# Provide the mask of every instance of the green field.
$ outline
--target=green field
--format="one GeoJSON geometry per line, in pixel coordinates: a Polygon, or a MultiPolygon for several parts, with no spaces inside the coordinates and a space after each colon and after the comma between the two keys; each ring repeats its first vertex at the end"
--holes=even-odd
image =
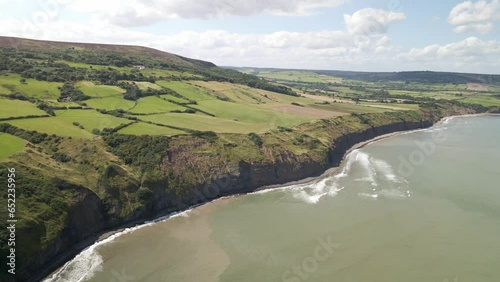
{"type": "Polygon", "coordinates": [[[192,107],[201,109],[215,115],[216,117],[231,120],[253,124],[257,124],[261,131],[276,127],[279,125],[284,126],[292,126],[311,120],[311,117],[282,113],[272,110],[259,107],[217,100],[206,100],[197,102],[199,104],[192,107]]]}
{"type": "Polygon", "coordinates": [[[142,82],[134,81],[123,81],[121,82],[135,83],[140,90],[146,90],[149,88],[157,90],[161,90],[162,89],[161,86],[158,85],[154,83],[141,81],[142,82]]]}
{"type": "Polygon", "coordinates": [[[121,134],[138,135],[164,135],[169,136],[181,134],[186,134],[186,132],[166,127],[158,126],[150,124],[139,122],[140,123],[135,123],[122,129],[117,132],[121,134]]]}
{"type": "Polygon", "coordinates": [[[302,104],[311,104],[315,101],[306,98],[280,94],[279,93],[253,88],[246,86],[224,82],[218,82],[212,81],[208,82],[200,81],[192,81],[193,84],[200,86],[208,90],[208,92],[214,92],[222,96],[224,96],[235,102],[246,104],[273,103],[277,104],[281,103],[288,104],[295,102],[302,104]]]}
{"type": "Polygon", "coordinates": [[[268,79],[272,79],[278,81],[291,81],[298,82],[319,83],[338,82],[342,82],[342,79],[331,76],[322,75],[311,72],[301,71],[263,71],[256,74],[260,77],[263,77],[268,79]]]}
{"type": "Polygon", "coordinates": [[[19,152],[23,151],[25,146],[27,143],[27,141],[12,135],[4,133],[0,133],[0,161],[2,161],[11,156],[19,152]]]}
{"type": "Polygon", "coordinates": [[[0,86],[2,86],[3,90],[0,90],[0,92],[5,92],[5,89],[7,89],[11,92],[5,94],[18,92],[26,96],[41,99],[49,99],[56,100],[60,96],[60,92],[58,88],[63,85],[62,83],[54,82],[39,81],[34,79],[26,79],[26,83],[20,83],[21,76],[17,74],[0,74],[0,86]]]}
{"type": "Polygon", "coordinates": [[[178,110],[182,111],[186,110],[186,108],[154,96],[149,96],[151,97],[146,97],[142,98],[137,101],[137,105],[130,110],[131,113],[144,114],[159,113],[170,112],[174,110],[178,110]]]}
{"type": "Polygon", "coordinates": [[[19,117],[23,116],[36,115],[46,115],[47,113],[39,109],[33,104],[29,102],[25,101],[9,99],[0,98],[0,118],[19,117]]]}
{"type": "Polygon", "coordinates": [[[189,77],[189,78],[193,77],[197,77],[202,78],[201,76],[185,72],[174,71],[170,70],[156,69],[147,69],[139,71],[144,75],[147,76],[153,76],[165,78],[174,77],[189,77]]]}
{"type": "Polygon", "coordinates": [[[357,113],[370,113],[385,112],[389,109],[385,109],[373,107],[369,107],[365,105],[360,105],[344,103],[332,103],[330,104],[319,104],[311,105],[311,107],[318,109],[332,111],[345,114],[352,113],[352,112],[357,113]]]}
{"type": "Polygon", "coordinates": [[[92,69],[99,70],[103,70],[114,69],[123,72],[127,72],[127,73],[133,70],[135,68],[129,67],[120,67],[104,65],[90,64],[72,62],[61,60],[57,60],[56,63],[61,63],[66,64],[71,67],[76,68],[92,69]]]}
{"type": "Polygon", "coordinates": [[[476,96],[471,96],[464,99],[460,99],[459,101],[467,103],[480,104],[484,106],[495,106],[500,107],[500,98],[484,95],[480,95],[476,96]]]}
{"type": "Polygon", "coordinates": [[[134,101],[126,100],[124,99],[120,96],[116,96],[114,97],[96,98],[88,100],[85,100],[85,103],[89,106],[98,109],[112,110],[121,109],[127,110],[132,108],[137,103],[134,101]]]}
{"type": "Polygon", "coordinates": [[[131,122],[131,121],[123,118],[119,118],[114,116],[102,114],[94,110],[57,110],[55,118],[63,121],[69,124],[74,126],[72,122],[77,122],[83,126],[85,130],[90,132],[94,129],[98,129],[101,130],[105,128],[115,128],[122,124],[127,124],[131,122]]]}
{"type": "Polygon", "coordinates": [[[126,90],[119,88],[121,87],[106,85],[96,85],[95,83],[88,81],[81,81],[76,84],[76,86],[86,95],[92,97],[100,97],[121,96],[125,91],[126,90]]]}
{"type": "Polygon", "coordinates": [[[59,117],[48,117],[44,118],[36,118],[16,120],[8,121],[8,123],[20,128],[27,130],[32,130],[43,133],[51,134],[55,134],[61,136],[70,136],[80,138],[91,138],[95,136],[88,131],[77,127],[72,124],[69,120],[65,120],[59,117]]]}
{"type": "Polygon", "coordinates": [[[151,115],[140,117],[141,120],[154,122],[154,123],[202,131],[211,131],[225,133],[247,133],[255,131],[261,131],[263,127],[261,124],[247,123],[202,115],[194,114],[179,114],[171,113],[169,114],[165,114],[151,115]]]}
{"type": "Polygon", "coordinates": [[[178,103],[186,103],[190,102],[188,100],[177,97],[170,95],[166,94],[168,95],[160,95],[161,98],[174,101],[178,103]]]}
{"type": "Polygon", "coordinates": [[[196,101],[210,100],[217,99],[211,95],[207,90],[201,87],[194,85],[187,83],[189,82],[173,81],[157,81],[156,84],[173,90],[177,92],[188,99],[196,101]]]}

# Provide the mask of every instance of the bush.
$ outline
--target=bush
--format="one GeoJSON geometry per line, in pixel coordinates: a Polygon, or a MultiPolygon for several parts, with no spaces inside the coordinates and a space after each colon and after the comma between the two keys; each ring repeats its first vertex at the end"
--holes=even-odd
{"type": "Polygon", "coordinates": [[[65,154],[60,152],[56,152],[52,157],[54,160],[65,163],[71,161],[71,157],[70,157],[65,154]]]}
{"type": "Polygon", "coordinates": [[[282,126],[278,126],[278,130],[281,132],[291,132],[294,131],[290,128],[282,126]]]}
{"type": "Polygon", "coordinates": [[[263,143],[263,141],[260,136],[255,133],[252,132],[248,134],[248,138],[253,142],[259,147],[262,147],[263,143]]]}
{"type": "Polygon", "coordinates": [[[217,139],[218,137],[216,133],[212,131],[196,131],[192,133],[192,135],[198,137],[203,138],[207,140],[211,143],[214,143],[217,139]]]}

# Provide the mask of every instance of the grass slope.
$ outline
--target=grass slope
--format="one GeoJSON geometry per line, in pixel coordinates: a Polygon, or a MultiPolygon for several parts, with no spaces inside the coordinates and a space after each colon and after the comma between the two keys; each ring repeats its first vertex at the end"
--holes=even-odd
{"type": "Polygon", "coordinates": [[[151,97],[147,97],[139,99],[136,106],[130,110],[131,113],[142,114],[148,114],[157,113],[170,112],[174,110],[184,111],[186,108],[154,96],[149,96],[151,97]]]}
{"type": "Polygon", "coordinates": [[[122,129],[117,132],[121,134],[136,135],[162,135],[169,136],[182,134],[186,134],[186,132],[166,127],[159,126],[147,123],[139,122],[140,123],[135,123],[122,129]]]}
{"type": "Polygon", "coordinates": [[[12,135],[4,133],[0,133],[0,161],[2,161],[11,156],[19,152],[23,151],[24,148],[27,143],[26,141],[22,139],[12,135]]]}
{"type": "Polygon", "coordinates": [[[82,125],[84,129],[90,132],[94,129],[115,128],[122,124],[127,124],[131,122],[131,121],[123,118],[119,118],[114,116],[102,114],[96,111],[92,110],[57,110],[55,119],[57,119],[66,122],[74,127],[73,123],[76,122],[82,125]]]}
{"type": "Polygon", "coordinates": [[[39,109],[33,104],[29,102],[25,101],[9,99],[0,98],[0,118],[18,117],[22,116],[37,115],[46,115],[46,112],[39,109]]]}
{"type": "Polygon", "coordinates": [[[26,83],[20,83],[21,76],[17,74],[2,74],[0,77],[0,84],[3,88],[7,89],[12,93],[18,92],[25,95],[25,96],[42,99],[49,99],[56,100],[60,96],[60,92],[58,88],[63,85],[62,83],[54,82],[39,81],[34,79],[26,79],[26,83]]]}
{"type": "Polygon", "coordinates": [[[119,96],[125,92],[125,90],[120,88],[120,87],[108,85],[97,85],[94,83],[90,81],[81,81],[76,84],[77,88],[81,90],[85,95],[92,97],[102,97],[119,96]]]}

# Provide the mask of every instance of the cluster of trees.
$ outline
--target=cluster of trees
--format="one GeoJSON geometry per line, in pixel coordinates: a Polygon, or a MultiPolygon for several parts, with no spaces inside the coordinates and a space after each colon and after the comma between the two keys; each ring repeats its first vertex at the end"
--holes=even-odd
{"type": "Polygon", "coordinates": [[[154,89],[153,89],[149,87],[145,90],[140,89],[135,82],[121,82],[117,84],[117,85],[126,90],[126,91],[123,97],[128,100],[137,100],[142,97],[153,96],[157,96],[167,94],[169,94],[169,91],[165,89],[160,90],[154,89]]]}
{"type": "Polygon", "coordinates": [[[123,135],[114,133],[116,134],[103,135],[103,139],[109,147],[112,153],[120,157],[126,164],[135,166],[141,168],[142,173],[149,170],[152,171],[158,168],[157,166],[161,161],[167,155],[169,147],[168,144],[168,137],[164,136],[143,136],[123,135]]]}
{"type": "Polygon", "coordinates": [[[0,123],[0,132],[7,133],[18,137],[26,140],[32,143],[37,144],[42,142],[47,141],[53,138],[60,138],[55,136],[51,136],[45,133],[41,133],[34,131],[28,131],[14,126],[6,123],[0,123]]]}
{"type": "Polygon", "coordinates": [[[89,99],[90,97],[85,95],[81,90],[77,89],[73,83],[66,82],[63,86],[59,88],[61,92],[59,100],[63,99],[68,98],[72,101],[81,101],[89,99]]]}

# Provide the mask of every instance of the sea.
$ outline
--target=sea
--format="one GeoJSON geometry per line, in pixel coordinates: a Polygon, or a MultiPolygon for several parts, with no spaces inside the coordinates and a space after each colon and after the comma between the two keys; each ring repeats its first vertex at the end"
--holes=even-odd
{"type": "Polygon", "coordinates": [[[303,281],[342,282],[500,282],[500,116],[490,115],[472,116],[451,117],[428,129],[402,133],[370,143],[347,154],[339,168],[305,183],[287,185],[250,194],[225,198],[122,231],[89,247],[44,281],[98,281],[121,282],[144,281],[193,282],[299,282],[303,281]]]}

